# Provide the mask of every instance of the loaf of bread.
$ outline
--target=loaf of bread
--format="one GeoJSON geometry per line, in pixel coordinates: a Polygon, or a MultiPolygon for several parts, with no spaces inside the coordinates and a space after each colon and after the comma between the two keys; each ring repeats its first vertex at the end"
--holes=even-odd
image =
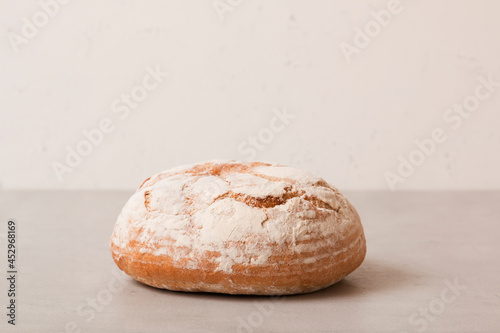
{"type": "Polygon", "coordinates": [[[284,166],[257,162],[211,161],[167,170],[147,179],[128,201],[118,217],[111,240],[111,253],[118,267],[133,278],[149,286],[179,291],[264,295],[281,295],[313,292],[338,282],[356,269],[364,259],[366,251],[365,237],[358,213],[343,195],[323,180],[304,171],[284,166]]]}

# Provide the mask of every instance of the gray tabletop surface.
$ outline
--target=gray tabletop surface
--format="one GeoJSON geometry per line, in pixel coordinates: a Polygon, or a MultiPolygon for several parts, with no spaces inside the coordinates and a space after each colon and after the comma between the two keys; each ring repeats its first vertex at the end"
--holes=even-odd
{"type": "Polygon", "coordinates": [[[283,297],[236,296],[213,294],[172,292],[148,287],[122,275],[113,262],[109,250],[109,239],[118,213],[132,191],[1,191],[0,196],[0,268],[7,277],[7,220],[14,219],[17,224],[16,326],[7,323],[8,283],[7,278],[0,279],[1,317],[0,332],[500,332],[500,192],[349,192],[345,194],[359,211],[366,233],[368,252],[364,264],[344,280],[329,288],[311,294],[283,297]]]}

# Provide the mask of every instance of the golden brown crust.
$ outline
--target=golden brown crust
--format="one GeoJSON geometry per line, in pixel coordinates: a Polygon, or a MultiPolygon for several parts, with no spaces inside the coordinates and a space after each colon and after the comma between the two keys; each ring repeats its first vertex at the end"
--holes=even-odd
{"type": "Polygon", "coordinates": [[[292,169],[264,163],[207,162],[160,173],[145,181],[124,208],[115,228],[111,243],[111,252],[118,267],[136,280],[154,287],[172,290],[214,292],[234,294],[280,295],[312,292],[334,284],[355,270],[364,261],[366,244],[359,216],[354,208],[338,191],[323,180],[296,172],[292,169]],[[209,184],[220,181],[221,185],[214,190],[202,185],[200,179],[209,179],[209,184]],[[209,188],[208,195],[199,188],[209,188]]]}

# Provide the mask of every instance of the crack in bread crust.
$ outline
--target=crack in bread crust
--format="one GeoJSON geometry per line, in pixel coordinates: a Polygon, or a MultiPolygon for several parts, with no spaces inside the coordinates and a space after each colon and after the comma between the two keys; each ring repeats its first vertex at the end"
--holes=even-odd
{"type": "Polygon", "coordinates": [[[285,187],[285,193],[281,196],[267,196],[263,198],[246,195],[241,193],[237,193],[230,191],[216,198],[215,201],[227,198],[231,198],[237,201],[242,202],[246,204],[251,207],[262,208],[271,208],[276,206],[285,204],[285,203],[292,198],[300,197],[304,195],[304,191],[294,191],[289,187],[285,187]]]}
{"type": "Polygon", "coordinates": [[[150,211],[151,211],[150,203],[151,199],[151,192],[149,191],[145,191],[144,194],[144,204],[147,210],[150,211]]]}
{"type": "Polygon", "coordinates": [[[262,198],[249,196],[244,194],[232,192],[232,191],[219,196],[214,200],[216,201],[227,198],[231,198],[237,201],[244,203],[250,207],[261,208],[272,208],[277,206],[286,204],[290,199],[295,198],[301,198],[306,201],[310,202],[317,208],[336,211],[338,213],[340,208],[334,208],[329,204],[323,201],[316,197],[310,196],[305,195],[305,191],[293,191],[289,190],[283,195],[279,197],[275,196],[269,196],[262,198]]]}

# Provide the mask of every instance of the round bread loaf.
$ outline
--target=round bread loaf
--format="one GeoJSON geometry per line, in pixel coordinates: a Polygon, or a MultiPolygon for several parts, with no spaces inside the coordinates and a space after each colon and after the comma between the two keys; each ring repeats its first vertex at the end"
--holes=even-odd
{"type": "Polygon", "coordinates": [[[118,217],[111,240],[112,256],[119,268],[136,280],[154,287],[180,291],[265,295],[280,295],[312,292],[329,286],[341,280],[357,268],[364,259],[366,251],[364,232],[356,210],[339,191],[321,179],[301,170],[283,166],[257,162],[211,161],[171,169],[147,179],[129,200],[118,217]]]}

